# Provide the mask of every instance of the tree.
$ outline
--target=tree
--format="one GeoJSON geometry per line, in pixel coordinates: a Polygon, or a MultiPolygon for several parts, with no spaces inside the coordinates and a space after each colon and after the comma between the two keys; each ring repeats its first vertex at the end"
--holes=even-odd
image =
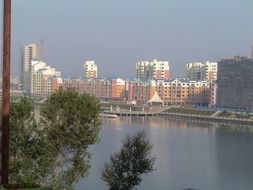
{"type": "Polygon", "coordinates": [[[22,98],[18,101],[11,104],[10,149],[10,182],[15,184],[26,183],[38,184],[42,186],[57,190],[68,189],[72,189],[75,182],[82,177],[88,174],[88,170],[90,166],[89,161],[91,156],[87,148],[98,141],[98,135],[100,123],[98,118],[100,107],[99,102],[96,98],[86,94],[80,95],[71,91],[59,91],[49,97],[45,105],[40,108],[40,114],[39,119],[35,120],[34,115],[33,102],[28,98],[22,98]]]}
{"type": "Polygon", "coordinates": [[[10,129],[10,179],[10,183],[19,184],[29,183],[36,184],[43,180],[48,171],[50,173],[50,165],[45,164],[45,162],[51,163],[52,158],[45,145],[47,143],[46,139],[44,135],[44,130],[40,129],[34,118],[34,109],[33,102],[29,98],[23,97],[19,101],[11,103],[10,129]]]}
{"type": "Polygon", "coordinates": [[[91,157],[90,153],[87,150],[89,146],[97,142],[100,123],[99,119],[100,103],[95,97],[86,94],[80,95],[73,91],[69,91],[65,92],[61,90],[49,97],[46,105],[41,109],[41,121],[47,130],[48,143],[50,144],[49,149],[55,154],[57,159],[54,164],[54,170],[53,174],[50,178],[51,183],[54,184],[55,189],[72,189],[75,182],[82,177],[88,174],[88,169],[90,168],[89,161],[91,157]]]}
{"type": "Polygon", "coordinates": [[[154,167],[155,158],[151,156],[152,146],[147,139],[144,131],[136,133],[132,136],[128,136],[122,143],[123,145],[119,152],[112,154],[110,158],[110,162],[105,164],[104,168],[102,172],[102,176],[101,179],[108,185],[110,190],[132,190],[135,186],[139,185],[142,180],[141,176],[150,172],[154,170],[153,165],[154,167]]]}

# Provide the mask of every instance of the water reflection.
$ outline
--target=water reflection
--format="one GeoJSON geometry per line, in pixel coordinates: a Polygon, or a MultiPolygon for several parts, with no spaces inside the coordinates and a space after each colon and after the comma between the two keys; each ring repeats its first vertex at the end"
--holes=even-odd
{"type": "Polygon", "coordinates": [[[244,130],[238,131],[238,128],[234,131],[230,131],[226,130],[222,130],[216,134],[216,150],[215,154],[216,158],[218,173],[217,171],[219,182],[219,189],[235,189],[235,187],[242,187],[239,189],[252,189],[253,185],[252,179],[253,175],[253,134],[248,132],[244,130]]]}
{"type": "Polygon", "coordinates": [[[108,160],[111,153],[117,151],[120,147],[122,139],[127,135],[137,131],[145,129],[151,142],[154,146],[153,151],[156,157],[156,171],[145,177],[142,184],[138,189],[142,190],[185,189],[190,188],[202,190],[236,190],[240,189],[247,190],[251,190],[253,186],[253,135],[251,127],[239,126],[229,126],[222,124],[191,121],[172,120],[157,118],[131,118],[103,119],[103,124],[100,135],[101,140],[99,144],[92,147],[91,150],[93,154],[92,165],[89,177],[79,182],[76,188],[77,190],[86,189],[106,189],[106,187],[100,179],[100,172],[104,163],[108,160]]]}

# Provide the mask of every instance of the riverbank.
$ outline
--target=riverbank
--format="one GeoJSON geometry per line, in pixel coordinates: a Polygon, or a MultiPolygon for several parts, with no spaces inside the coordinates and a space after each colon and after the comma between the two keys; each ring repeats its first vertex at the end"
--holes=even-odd
{"type": "Polygon", "coordinates": [[[207,122],[214,122],[230,124],[251,125],[253,126],[253,120],[243,119],[231,118],[221,117],[217,117],[201,115],[188,114],[174,113],[170,113],[162,112],[158,114],[158,116],[172,119],[176,119],[193,120],[199,120],[207,122]]]}
{"type": "Polygon", "coordinates": [[[159,116],[173,118],[181,119],[196,120],[200,120],[210,122],[216,122],[230,124],[238,124],[249,125],[253,125],[253,114],[251,113],[235,112],[231,112],[224,110],[216,110],[205,108],[207,109],[193,107],[189,106],[181,106],[179,107],[172,107],[164,111],[159,113],[159,116]]]}
{"type": "Polygon", "coordinates": [[[21,188],[17,187],[17,185],[6,185],[6,187],[0,186],[0,190],[48,190],[48,188],[44,188],[36,187],[32,188],[26,187],[25,186],[21,188]]]}
{"type": "Polygon", "coordinates": [[[253,113],[235,112],[224,110],[214,109],[206,107],[200,107],[202,108],[191,106],[173,106],[175,105],[161,107],[139,106],[132,105],[118,104],[112,104],[108,104],[100,106],[102,107],[100,116],[103,117],[113,118],[117,118],[116,116],[139,117],[151,117],[155,116],[172,119],[194,120],[198,121],[213,122],[228,124],[251,125],[253,126],[253,113]]]}
{"type": "Polygon", "coordinates": [[[215,122],[228,124],[251,125],[253,125],[253,114],[251,113],[238,113],[230,112],[222,110],[215,110],[205,109],[201,108],[201,109],[191,106],[171,106],[167,107],[161,107],[159,108],[147,107],[141,111],[132,111],[132,109],[126,110],[128,109],[120,109],[118,106],[117,109],[105,110],[104,110],[103,114],[108,114],[120,116],[137,117],[147,117],[156,116],[168,118],[173,119],[196,120],[208,122],[215,122]]]}

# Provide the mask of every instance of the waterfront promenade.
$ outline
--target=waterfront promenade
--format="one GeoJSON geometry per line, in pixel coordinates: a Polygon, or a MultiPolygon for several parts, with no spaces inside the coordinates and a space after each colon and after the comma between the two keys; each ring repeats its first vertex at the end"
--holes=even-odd
{"type": "Polygon", "coordinates": [[[177,106],[172,106],[168,107],[158,107],[145,110],[144,107],[142,111],[132,111],[131,108],[129,110],[125,109],[121,109],[118,107],[114,109],[106,110],[103,111],[104,114],[121,116],[136,117],[149,117],[156,116],[165,118],[176,119],[197,120],[209,122],[216,122],[230,124],[235,124],[252,125],[253,127],[253,120],[249,119],[239,118],[231,118],[220,116],[218,115],[222,112],[221,111],[217,111],[213,114],[209,115],[201,115],[201,111],[200,109],[200,114],[180,113],[172,112],[167,112],[170,108],[174,108],[177,106]]]}
{"type": "Polygon", "coordinates": [[[180,119],[195,120],[199,120],[209,122],[214,122],[230,124],[237,124],[248,125],[252,125],[253,127],[253,120],[245,119],[235,118],[231,118],[215,116],[197,115],[193,114],[189,114],[173,113],[168,113],[162,112],[158,114],[158,116],[163,117],[174,119],[180,119]]]}
{"type": "MultiPolygon", "coordinates": [[[[253,119],[235,118],[224,117],[221,113],[224,111],[218,110],[214,111],[214,113],[209,115],[202,114],[207,111],[205,110],[198,109],[199,114],[185,113],[181,113],[170,111],[172,112],[168,112],[168,110],[180,107],[180,106],[155,107],[138,107],[138,110],[134,110],[134,106],[127,109],[125,108],[121,108],[118,106],[114,107],[113,106],[109,107],[102,107],[103,112],[99,115],[102,117],[113,118],[118,118],[114,116],[131,117],[159,117],[173,119],[192,120],[209,122],[213,122],[231,124],[248,125],[252,125],[253,127],[253,119]]],[[[36,106],[44,104],[40,103],[36,106]]]]}
{"type": "Polygon", "coordinates": [[[169,108],[170,107],[144,107],[140,110],[132,110],[131,106],[129,109],[123,109],[118,106],[114,108],[111,107],[110,110],[104,110],[103,113],[106,114],[121,116],[138,117],[143,117],[158,116],[160,112],[161,113],[169,108]]]}

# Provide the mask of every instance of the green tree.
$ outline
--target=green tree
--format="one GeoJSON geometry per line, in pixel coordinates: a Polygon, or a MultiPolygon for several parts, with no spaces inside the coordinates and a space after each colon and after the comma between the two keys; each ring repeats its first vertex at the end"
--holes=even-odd
{"type": "Polygon", "coordinates": [[[43,129],[40,129],[39,126],[34,119],[34,109],[32,101],[28,98],[24,97],[19,100],[19,101],[11,103],[10,131],[10,183],[21,184],[27,183],[31,183],[36,184],[43,180],[50,167],[44,163],[47,161],[50,163],[50,154],[47,150],[45,145],[46,143],[46,139],[44,135],[43,129]]]}
{"type": "Polygon", "coordinates": [[[34,120],[34,109],[32,101],[28,98],[22,98],[16,102],[12,102],[11,107],[10,136],[10,183],[21,184],[27,183],[38,184],[42,186],[57,190],[68,189],[72,189],[75,182],[82,177],[88,174],[88,170],[90,166],[89,161],[91,156],[87,148],[98,141],[98,133],[100,128],[100,124],[98,116],[100,107],[99,102],[96,98],[85,94],[81,95],[71,91],[59,91],[49,97],[45,105],[40,108],[40,114],[39,119],[34,120]]]}
{"type": "Polygon", "coordinates": [[[47,104],[41,109],[41,122],[47,131],[47,134],[50,152],[56,154],[56,160],[54,163],[54,171],[50,179],[55,189],[72,189],[75,182],[82,177],[88,174],[88,170],[90,167],[89,161],[91,157],[90,153],[87,150],[89,146],[97,142],[100,123],[99,119],[100,103],[95,97],[86,94],[78,95],[78,93],[71,91],[59,91],[54,94],[47,100],[47,104]]]}
{"type": "Polygon", "coordinates": [[[105,164],[104,168],[102,172],[102,176],[101,179],[108,185],[110,190],[132,190],[135,186],[139,185],[142,180],[142,175],[150,172],[154,170],[153,165],[154,167],[155,158],[151,154],[152,146],[149,142],[144,131],[136,133],[132,136],[128,136],[122,143],[123,145],[119,152],[112,154],[110,158],[110,162],[105,164]]]}

